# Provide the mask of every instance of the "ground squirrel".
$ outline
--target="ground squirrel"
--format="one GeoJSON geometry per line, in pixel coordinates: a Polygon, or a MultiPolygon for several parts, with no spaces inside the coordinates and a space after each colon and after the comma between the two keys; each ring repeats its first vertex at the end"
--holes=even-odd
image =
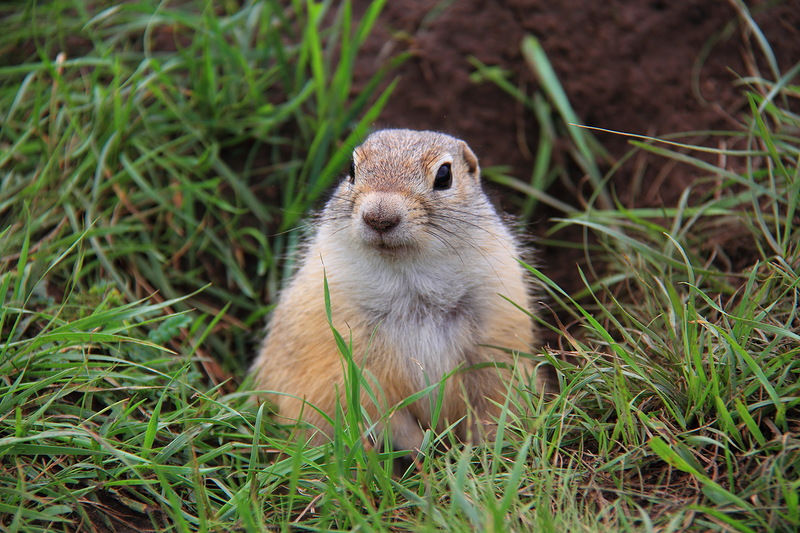
{"type": "Polygon", "coordinates": [[[529,353],[536,342],[532,318],[508,300],[530,311],[533,303],[517,243],[481,189],[478,160],[466,142],[441,133],[389,129],[374,132],[354,151],[350,175],[340,184],[318,218],[316,230],[301,253],[298,269],[283,292],[271,317],[268,334],[252,367],[255,389],[283,393],[266,395],[286,421],[302,418],[318,429],[316,443],[333,429],[311,405],[334,417],[337,390],[343,392],[343,361],[328,323],[323,294],[324,278],[328,281],[333,324],[346,340],[352,339],[354,358],[377,383],[378,405],[364,393],[361,404],[375,420],[406,398],[438,382],[442,376],[459,368],[446,382],[437,427],[432,428],[431,402],[429,396],[395,412],[388,419],[393,448],[411,450],[421,445],[424,429],[440,430],[464,418],[455,431],[460,439],[492,437],[492,418],[498,411],[494,402],[504,403],[510,365],[523,365],[526,375],[531,376],[532,363],[493,346],[529,353]],[[469,366],[495,362],[505,365],[485,365],[470,370],[469,366]]]}

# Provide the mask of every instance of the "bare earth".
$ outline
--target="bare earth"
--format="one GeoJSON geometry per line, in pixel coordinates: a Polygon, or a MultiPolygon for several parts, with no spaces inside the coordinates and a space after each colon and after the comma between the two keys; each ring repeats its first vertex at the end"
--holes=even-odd
{"type": "MultiPolygon", "coordinates": [[[[492,83],[471,83],[470,74],[475,71],[468,59],[471,55],[488,65],[498,65],[512,73],[510,79],[530,94],[537,88],[536,79],[523,60],[520,45],[525,34],[535,35],[540,41],[583,124],[619,131],[656,136],[677,132],[736,129],[739,112],[747,105],[737,78],[758,74],[771,77],[766,61],[751,62],[747,50],[758,45],[737,16],[731,0],[612,0],[601,2],[586,0],[549,1],[545,0],[456,0],[436,16],[429,15],[439,1],[399,0],[388,2],[360,58],[359,74],[363,81],[389,56],[406,49],[414,55],[399,68],[400,81],[378,126],[439,130],[463,138],[474,148],[483,166],[510,165],[513,175],[524,179],[531,174],[537,138],[537,124],[534,115],[492,83]]],[[[674,205],[685,188],[700,176],[694,168],[677,166],[664,173],[664,161],[652,156],[635,158],[614,177],[613,186],[618,197],[630,207],[674,205]],[[642,173],[640,181],[633,180],[634,171],[642,173]]],[[[775,7],[765,2],[749,2],[754,19],[774,47],[781,72],[800,60],[800,1],[791,0],[775,7]]],[[[583,261],[581,254],[566,249],[539,247],[545,272],[569,290],[581,285],[572,266],[583,261]]],[[[631,149],[625,137],[602,133],[596,136],[616,158],[631,149]]],[[[531,233],[542,237],[558,212],[544,208],[532,222],[531,233]]],[[[573,188],[558,185],[548,192],[573,205],[578,204],[573,188]]],[[[568,231],[555,237],[569,240],[580,239],[580,233],[568,231]]],[[[355,10],[362,13],[368,1],[356,0],[355,10]]],[[[689,142],[704,142],[703,136],[685,138],[689,142]]],[[[577,171],[573,182],[581,181],[577,171]]]]}

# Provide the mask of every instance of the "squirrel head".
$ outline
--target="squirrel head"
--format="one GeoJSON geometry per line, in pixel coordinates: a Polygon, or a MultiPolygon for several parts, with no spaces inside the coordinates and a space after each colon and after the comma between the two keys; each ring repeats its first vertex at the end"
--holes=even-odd
{"type": "Polygon", "coordinates": [[[347,231],[356,243],[385,256],[396,256],[414,252],[431,252],[440,247],[453,247],[450,243],[456,235],[463,235],[463,224],[475,224],[464,220],[483,213],[488,203],[481,188],[479,167],[476,156],[464,141],[437,132],[390,129],[374,132],[354,152],[350,175],[338,188],[324,214],[333,220],[346,221],[347,231]]]}
{"type": "Polygon", "coordinates": [[[427,131],[418,131],[403,129],[388,129],[378,131],[368,136],[364,143],[353,151],[353,162],[349,179],[356,187],[388,190],[393,189],[417,190],[423,194],[429,191],[441,191],[449,189],[453,186],[452,179],[467,180],[467,185],[479,184],[479,168],[476,156],[465,142],[445,134],[427,131]]]}

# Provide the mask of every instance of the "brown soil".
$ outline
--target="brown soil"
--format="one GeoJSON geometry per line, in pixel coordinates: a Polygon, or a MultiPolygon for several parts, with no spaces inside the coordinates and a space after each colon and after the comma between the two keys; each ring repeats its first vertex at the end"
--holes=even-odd
{"type": "MultiPolygon", "coordinates": [[[[364,79],[391,55],[406,49],[414,55],[399,68],[400,81],[377,126],[440,130],[464,139],[475,149],[483,166],[510,165],[512,174],[523,179],[531,174],[537,138],[537,122],[532,113],[492,83],[474,84],[469,75],[476,70],[467,59],[472,55],[487,65],[498,65],[511,73],[510,80],[530,94],[538,87],[534,76],[524,62],[520,45],[526,33],[538,37],[582,122],[588,125],[635,134],[660,135],[678,132],[737,128],[736,118],[745,104],[742,86],[735,83],[738,77],[770,72],[758,54],[748,52],[758,46],[736,13],[733,0],[566,0],[558,3],[546,0],[459,0],[451,3],[432,0],[395,0],[388,2],[359,61],[364,79]],[[432,15],[432,8],[447,6],[437,15],[432,15]]],[[[613,187],[619,198],[629,206],[673,205],[686,187],[700,176],[690,167],[676,167],[664,174],[664,161],[650,156],[636,158],[614,176],[613,187]]],[[[782,73],[800,59],[800,1],[790,0],[783,2],[749,2],[753,16],[777,54],[777,61],[782,73]]],[[[546,272],[568,289],[578,288],[574,267],[563,268],[565,262],[573,265],[582,258],[565,248],[544,248],[541,253],[546,272]]],[[[596,134],[615,159],[631,149],[625,136],[596,134]]],[[[534,233],[543,236],[557,212],[544,208],[531,226],[534,233]]],[[[580,204],[571,187],[556,187],[550,192],[571,205],[580,204]]],[[[362,12],[368,1],[356,0],[356,12],[362,12]]],[[[572,181],[577,184],[581,178],[577,172],[572,181]]],[[[704,142],[700,136],[685,140],[704,142]]]]}

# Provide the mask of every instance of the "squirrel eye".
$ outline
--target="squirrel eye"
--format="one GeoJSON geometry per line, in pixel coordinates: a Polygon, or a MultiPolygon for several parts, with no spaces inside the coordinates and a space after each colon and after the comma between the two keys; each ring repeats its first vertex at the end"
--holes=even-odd
{"type": "Polygon", "coordinates": [[[354,183],[355,179],[355,165],[354,161],[351,161],[350,165],[350,169],[349,178],[350,183],[354,183]]]}
{"type": "Polygon", "coordinates": [[[436,174],[433,185],[434,190],[442,190],[450,188],[452,181],[451,165],[449,163],[445,163],[439,167],[436,174]]]}

